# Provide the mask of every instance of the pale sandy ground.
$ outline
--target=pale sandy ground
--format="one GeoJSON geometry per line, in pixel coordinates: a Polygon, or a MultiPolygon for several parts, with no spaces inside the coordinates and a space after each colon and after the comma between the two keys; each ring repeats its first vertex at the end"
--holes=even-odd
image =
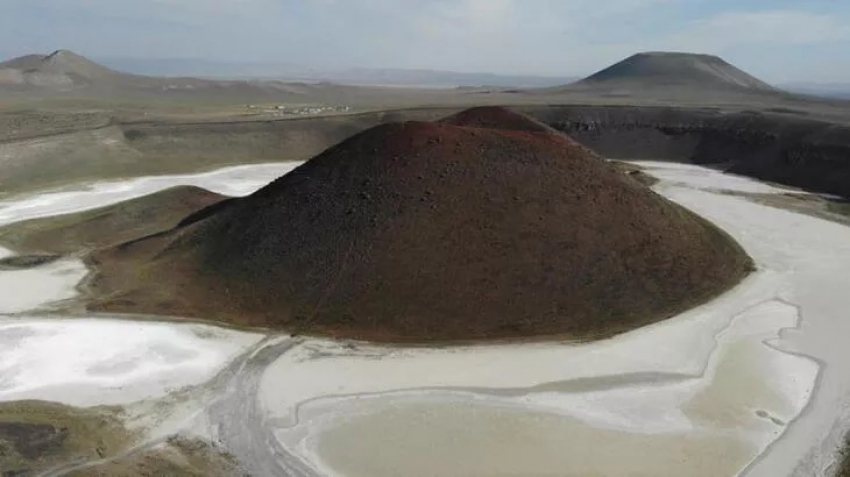
{"type": "Polygon", "coordinates": [[[229,167],[202,174],[141,177],[129,180],[101,182],[31,195],[20,196],[6,201],[0,201],[0,225],[31,219],[83,211],[150,194],[178,185],[192,185],[230,196],[242,196],[250,194],[271,181],[297,167],[301,163],[293,162],[229,167]]]}
{"type": "MultiPolygon", "coordinates": [[[[257,344],[264,336],[196,324],[158,323],[150,320],[132,321],[126,317],[45,315],[55,302],[76,296],[76,286],[88,273],[80,260],[70,257],[51,264],[27,270],[0,270],[0,403],[34,399],[85,407],[107,405],[121,407],[126,427],[140,437],[136,449],[160,448],[174,434],[208,439],[210,434],[203,410],[211,397],[204,386],[220,374],[227,365],[257,344]]],[[[246,195],[296,166],[290,163],[229,168],[195,176],[180,176],[141,178],[129,181],[100,183],[0,202],[0,224],[4,224],[62,213],[71,213],[147,194],[176,185],[193,184],[230,195],[246,195]]],[[[11,255],[11,251],[0,248],[0,258],[11,255]]],[[[72,464],[64,470],[78,469],[72,464]]]]}
{"type": "Polygon", "coordinates": [[[257,335],[227,331],[207,326],[96,319],[57,320],[52,318],[26,317],[21,316],[0,324],[0,401],[43,399],[79,406],[126,404],[146,399],[159,398],[183,387],[202,383],[208,380],[229,361],[259,340],[257,335]]]}
{"type": "MultiPolygon", "coordinates": [[[[289,171],[301,163],[290,162],[245,166],[230,167],[202,174],[143,177],[130,180],[102,182],[22,197],[0,202],[0,226],[25,220],[83,211],[146,195],[178,185],[193,185],[230,196],[243,196],[251,193],[289,171]]],[[[87,275],[87,270],[80,260],[70,257],[36,269],[0,272],[0,315],[18,313],[33,309],[76,296],[75,286],[87,275]]],[[[12,255],[11,251],[0,247],[0,258],[12,255]]]]}
{"type": "MultiPolygon", "coordinates": [[[[230,360],[261,339],[260,335],[229,331],[209,326],[109,320],[103,318],[63,320],[39,316],[38,310],[50,308],[51,304],[77,296],[76,286],[88,273],[80,259],[66,258],[48,265],[26,270],[0,271],[0,401],[43,399],[79,406],[122,404],[162,397],[175,390],[207,381],[230,360]]],[[[293,168],[296,162],[245,167],[232,167],[203,174],[137,178],[129,181],[98,183],[70,190],[50,192],[0,203],[0,225],[41,217],[76,212],[148,194],[177,185],[191,184],[229,195],[246,195],[293,168]]],[[[0,247],[0,258],[12,255],[11,251],[0,247]]]]}
{"type": "MultiPolygon", "coordinates": [[[[76,286],[88,273],[86,268],[80,260],[75,258],[66,258],[41,267],[37,269],[0,271],[0,316],[32,310],[50,303],[72,298],[77,295],[76,286]]],[[[0,258],[13,255],[11,251],[0,247],[0,258]]]]}
{"type": "MultiPolygon", "coordinates": [[[[76,286],[87,272],[80,259],[68,258],[51,264],[27,270],[0,271],[0,402],[27,399],[41,399],[79,406],[125,404],[158,399],[180,389],[207,381],[235,357],[262,339],[261,335],[194,324],[140,322],[119,318],[42,316],[40,310],[49,309],[53,303],[76,296],[76,286]]],[[[295,162],[244,167],[232,167],[204,174],[139,178],[122,182],[107,182],[0,202],[0,225],[41,217],[84,210],[144,195],[176,185],[191,184],[229,195],[248,194],[296,166],[295,162]]],[[[11,251],[0,248],[0,258],[11,255],[11,251]]]]}
{"type": "MultiPolygon", "coordinates": [[[[816,391],[805,411],[780,440],[757,462],[748,469],[747,475],[762,477],[791,475],[803,477],[829,475],[829,469],[834,463],[835,449],[842,445],[844,436],[850,427],[850,313],[850,296],[847,279],[850,268],[850,228],[794,213],[703,192],[690,192],[674,189],[667,194],[684,205],[692,208],[726,229],[738,226],[743,229],[736,236],[758,259],[772,264],[787,276],[788,300],[801,307],[803,320],[800,330],[784,333],[782,343],[783,349],[813,357],[821,363],[822,367],[816,391]]],[[[663,176],[657,169],[649,173],[663,176]]]]}
{"type": "MultiPolygon", "coordinates": [[[[751,469],[754,475],[790,475],[796,459],[776,450],[789,442],[799,459],[830,430],[838,408],[829,405],[817,412],[807,405],[815,388],[823,389],[831,366],[846,366],[841,359],[831,364],[815,347],[798,356],[795,337],[810,333],[813,320],[836,332],[821,334],[816,340],[832,342],[838,359],[845,335],[841,332],[850,298],[837,293],[850,261],[850,229],[818,219],[771,208],[721,193],[723,189],[763,193],[784,191],[754,181],[687,166],[648,164],[649,172],[664,180],[656,189],[710,219],[732,234],[756,260],[760,271],[724,297],[675,319],[604,342],[586,345],[550,344],[478,347],[444,350],[380,348],[354,344],[352,348],[317,340],[273,363],[261,390],[263,402],[277,420],[279,439],[327,473],[347,476],[436,475],[737,475],[751,469]],[[821,431],[798,438],[799,430],[813,425],[821,431]],[[825,362],[824,381],[818,381],[820,362],[825,362]],[[802,312],[802,329],[796,332],[802,312]]],[[[831,456],[823,454],[818,472],[800,475],[821,475],[831,456]]]]}
{"type": "MultiPolygon", "coordinates": [[[[850,228],[754,203],[719,191],[729,189],[771,193],[782,189],[689,166],[646,164],[651,173],[665,180],[656,189],[719,224],[744,245],[761,270],[718,300],[668,321],[603,342],[591,344],[548,343],[435,349],[378,347],[311,339],[280,357],[266,370],[259,397],[282,444],[310,460],[322,473],[357,476],[408,475],[735,475],[749,466],[752,475],[786,476],[802,461],[801,475],[822,475],[842,434],[831,426],[842,409],[849,409],[850,371],[845,337],[850,335],[850,297],[842,280],[850,266],[850,228]]],[[[72,294],[79,263],[67,260],[28,271],[36,273],[24,280],[21,271],[0,271],[0,287],[20,285],[18,292],[0,294],[0,364],[0,401],[27,397],[84,405],[129,403],[144,399],[135,412],[160,412],[161,397],[210,378],[263,337],[197,325],[108,320],[103,317],[63,320],[27,311],[72,294]]],[[[0,224],[105,205],[179,184],[193,184],[232,194],[247,194],[294,165],[236,167],[207,174],[101,184],[0,203],[0,224]]],[[[159,435],[189,426],[204,427],[193,418],[199,411],[193,402],[169,404],[172,418],[160,421],[159,435]]]]}

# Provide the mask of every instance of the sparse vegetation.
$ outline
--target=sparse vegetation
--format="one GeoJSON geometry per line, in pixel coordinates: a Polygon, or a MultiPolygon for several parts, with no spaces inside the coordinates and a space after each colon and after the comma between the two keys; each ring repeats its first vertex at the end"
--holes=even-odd
{"type": "Polygon", "coordinates": [[[207,442],[178,436],[174,436],[165,444],[158,447],[68,474],[68,477],[159,477],[163,476],[198,477],[244,477],[235,460],[224,451],[207,442]]]}
{"type": "Polygon", "coordinates": [[[118,458],[114,458],[136,445],[139,438],[123,426],[119,409],[104,407],[83,409],[39,401],[0,402],[0,476],[29,476],[71,463],[81,464],[99,463],[67,475],[77,477],[156,477],[164,476],[239,477],[243,475],[232,457],[212,444],[197,439],[173,436],[160,446],[118,458]]]}
{"type": "Polygon", "coordinates": [[[844,437],[844,446],[840,451],[838,456],[837,466],[833,469],[834,473],[831,477],[850,477],[850,433],[844,437]]]}
{"type": "Polygon", "coordinates": [[[827,207],[829,211],[846,216],[850,216],[850,201],[844,200],[827,200],[827,207]]]}
{"type": "MultiPolygon", "coordinates": [[[[60,188],[88,182],[144,176],[207,171],[226,166],[303,160],[361,130],[400,117],[391,113],[364,113],[364,114],[265,121],[178,123],[139,123],[102,127],[21,141],[0,142],[0,197],[46,189],[60,188]]],[[[404,118],[433,117],[436,113],[431,110],[415,110],[404,113],[404,118]]]]}
{"type": "Polygon", "coordinates": [[[133,437],[120,422],[117,410],[106,408],[79,409],[57,404],[38,401],[21,401],[0,404],[0,468],[9,475],[28,475],[51,468],[56,465],[76,461],[98,460],[119,453],[132,443],[133,437]]]}

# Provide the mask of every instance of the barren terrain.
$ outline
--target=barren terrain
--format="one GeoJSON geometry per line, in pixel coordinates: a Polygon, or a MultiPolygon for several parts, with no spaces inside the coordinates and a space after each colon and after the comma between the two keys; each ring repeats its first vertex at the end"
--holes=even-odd
{"type": "MultiPolygon", "coordinates": [[[[666,469],[677,475],[702,471],[715,475],[782,475],[803,464],[799,475],[821,475],[842,437],[840,425],[835,440],[822,440],[846,404],[840,390],[844,379],[841,334],[833,332],[842,294],[829,291],[830,273],[841,273],[846,227],[756,204],[730,193],[784,193],[771,187],[720,173],[673,165],[647,164],[639,167],[661,179],[659,191],[709,217],[735,237],[757,261],[760,272],[723,298],[666,322],[606,341],[584,345],[554,343],[437,348],[380,347],[353,342],[292,340],[285,336],[238,335],[204,326],[189,334],[173,323],[144,324],[97,317],[99,322],[58,322],[21,316],[0,334],[15,343],[0,355],[0,362],[40,362],[26,377],[17,373],[11,393],[0,393],[0,399],[51,399],[79,406],[124,403],[132,429],[142,429],[139,445],[113,461],[74,462],[49,475],[84,475],[88,472],[119,472],[123,469],[173,469],[168,462],[186,463],[183,443],[167,449],[170,435],[216,439],[248,472],[257,475],[362,475],[362,458],[388,438],[394,445],[381,448],[390,472],[415,466],[422,451],[416,436],[431,442],[449,434],[460,439],[453,449],[499,455],[544,471],[560,464],[563,451],[548,454],[545,439],[535,448],[516,429],[523,429],[540,438],[566,432],[604,440],[618,456],[630,455],[628,469],[666,469]],[[414,432],[396,433],[396,417],[408,422],[425,409],[434,417],[414,432]],[[510,429],[497,444],[480,437],[493,427],[510,429]],[[683,426],[677,405],[701,425],[697,431],[683,426]],[[90,356],[67,344],[102,343],[90,356]],[[791,344],[780,330],[803,325],[791,344]],[[619,438],[622,433],[650,432],[637,442],[619,438]],[[470,421],[454,419],[452,412],[469,407],[470,421]],[[784,350],[798,345],[817,361],[784,350]],[[163,387],[151,394],[150,382],[167,377],[163,387]],[[706,456],[715,451],[723,455],[706,468],[706,456]],[[39,353],[44,338],[54,353],[39,353]],[[810,398],[819,404],[800,414],[810,398]],[[162,369],[149,366],[168,355],[162,369]],[[71,356],[84,360],[79,366],[67,361],[71,356]],[[35,335],[20,332],[33,324],[35,335]],[[356,446],[348,440],[352,432],[358,436],[356,446]],[[60,362],[68,371],[54,372],[60,362]],[[83,376],[71,369],[89,369],[83,376]],[[359,449],[362,454],[337,451],[359,449]]],[[[456,476],[459,468],[479,475],[502,460],[461,458],[466,453],[431,447],[429,451],[456,476]]],[[[605,453],[582,454],[582,472],[611,471],[618,460],[605,453]]],[[[33,196],[33,207],[14,206],[20,219],[43,215],[52,206],[33,196]]],[[[229,458],[202,452],[187,459],[195,463],[198,455],[220,472],[229,458]]],[[[110,197],[108,187],[76,192],[78,203],[96,202],[85,196],[110,197]]],[[[46,267],[42,276],[58,273],[72,285],[76,279],[46,267]]],[[[141,182],[127,182],[128,189],[147,187],[141,182]]],[[[177,176],[171,185],[189,182],[177,176]]]]}
{"type": "Polygon", "coordinates": [[[728,237],[697,217],[669,203],[570,139],[517,114],[495,108],[469,111],[440,123],[409,122],[376,127],[333,147],[254,194],[186,219],[174,230],[95,252],[88,261],[97,271],[86,288],[92,296],[91,310],[210,318],[243,325],[280,328],[292,332],[386,341],[427,342],[555,336],[573,339],[599,339],[668,317],[729,289],[750,271],[750,261],[728,237]]]}
{"type": "Polygon", "coordinates": [[[730,65],[699,56],[638,55],[589,82],[548,89],[476,88],[430,90],[335,85],[167,80],[114,75],[65,52],[22,59],[30,76],[2,70],[0,80],[22,83],[0,89],[0,399],[0,471],[33,475],[379,476],[384,475],[601,474],[795,476],[846,474],[845,436],[850,428],[846,271],[850,265],[847,198],[850,194],[850,103],[775,91],[730,65]],[[182,317],[93,313],[81,307],[80,288],[89,273],[79,254],[171,228],[186,215],[228,196],[246,196],[345,138],[383,124],[407,120],[434,121],[472,105],[502,105],[534,117],[533,128],[560,130],[606,158],[668,161],[619,164],[636,188],[637,180],[729,233],[754,260],[757,270],[736,287],[708,303],[652,325],[594,343],[507,342],[461,346],[385,346],[355,341],[307,338],[261,329],[239,331],[210,324],[210,316],[182,317]]]}

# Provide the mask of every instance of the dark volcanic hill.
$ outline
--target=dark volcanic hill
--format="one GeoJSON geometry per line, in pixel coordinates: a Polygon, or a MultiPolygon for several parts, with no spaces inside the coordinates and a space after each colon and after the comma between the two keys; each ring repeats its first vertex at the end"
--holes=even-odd
{"type": "Polygon", "coordinates": [[[618,63],[596,73],[576,83],[572,87],[603,89],[633,89],[663,87],[681,87],[701,89],[764,92],[773,92],[778,91],[768,84],[750,75],[716,56],[699,54],[667,52],[649,52],[634,55],[618,63]]]}
{"type": "Polygon", "coordinates": [[[503,130],[545,133],[557,133],[554,129],[530,117],[516,113],[501,107],[493,106],[484,106],[482,107],[474,107],[438,121],[439,123],[448,125],[466,127],[499,129],[503,130]]]}
{"type": "Polygon", "coordinates": [[[502,110],[481,109],[436,123],[412,122],[376,126],[333,147],[249,197],[233,200],[196,215],[175,230],[96,253],[91,260],[98,272],[91,284],[94,309],[189,316],[343,337],[395,341],[428,341],[553,336],[587,339],[608,336],[654,322],[702,302],[733,286],[748,272],[749,260],[736,244],[706,221],[667,201],[563,135],[538,129],[535,123],[502,110]],[[455,126],[470,123],[489,127],[455,126]]]}

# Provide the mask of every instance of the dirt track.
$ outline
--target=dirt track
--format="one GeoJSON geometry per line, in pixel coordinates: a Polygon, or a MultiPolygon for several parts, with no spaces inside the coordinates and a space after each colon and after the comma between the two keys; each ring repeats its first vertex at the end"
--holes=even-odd
{"type": "Polygon", "coordinates": [[[283,447],[274,435],[274,428],[270,427],[258,399],[258,391],[261,379],[268,366],[286,352],[300,344],[300,340],[273,338],[261,343],[255,348],[233,362],[215,378],[211,387],[217,395],[206,410],[210,424],[216,431],[220,443],[242,463],[245,472],[250,475],[276,477],[320,477],[315,471],[283,447]]]}
{"type": "MultiPolygon", "coordinates": [[[[301,340],[270,336],[234,360],[210,381],[192,390],[207,417],[208,424],[215,437],[218,445],[234,457],[240,466],[240,474],[274,477],[320,477],[311,467],[285,449],[276,438],[258,401],[258,389],[264,372],[270,364],[288,351],[300,344],[301,340]]],[[[118,462],[148,453],[167,443],[172,437],[164,436],[142,442],[107,458],[92,460],[81,459],[58,466],[39,474],[39,477],[81,476],[118,462]]]]}

